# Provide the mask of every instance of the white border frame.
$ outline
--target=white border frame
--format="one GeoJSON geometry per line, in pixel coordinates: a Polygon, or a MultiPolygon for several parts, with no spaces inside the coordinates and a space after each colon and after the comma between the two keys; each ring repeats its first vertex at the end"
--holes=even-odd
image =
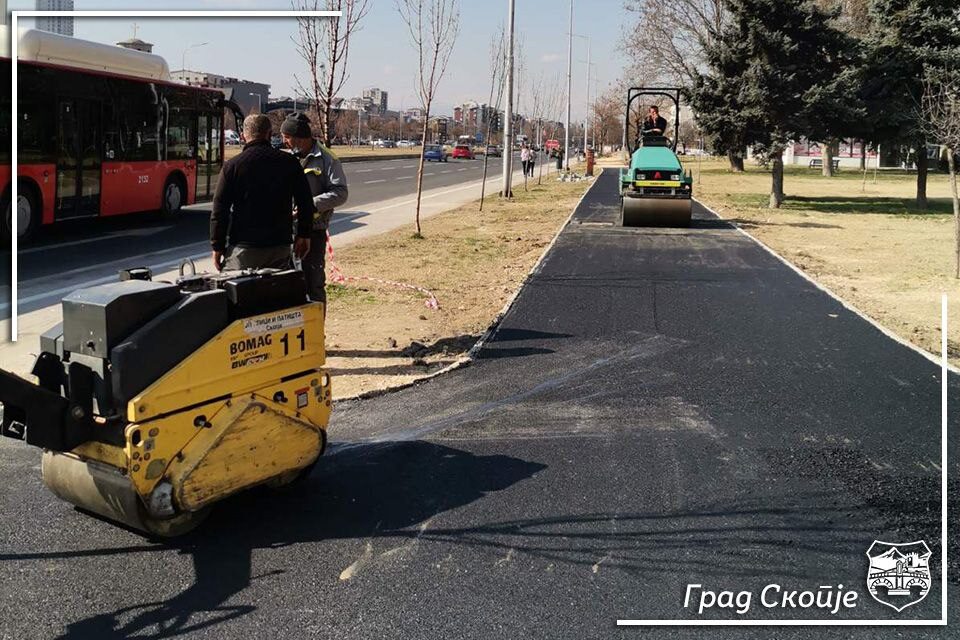
{"type": "Polygon", "coordinates": [[[10,12],[11,94],[11,151],[11,269],[10,342],[17,342],[19,309],[18,298],[18,224],[16,208],[18,201],[18,160],[17,151],[19,146],[18,133],[18,71],[19,19],[42,17],[78,17],[82,18],[113,17],[154,18],[286,18],[309,17],[341,17],[342,11],[303,11],[281,10],[273,11],[181,10],[75,11],[50,11],[14,10],[10,12]]]}
{"type": "MultiPolygon", "coordinates": [[[[947,485],[948,475],[947,436],[948,410],[947,403],[948,377],[951,369],[947,357],[947,336],[948,318],[947,295],[943,294],[941,300],[941,471],[941,618],[937,620],[827,620],[647,620],[617,619],[617,626],[903,626],[948,626],[947,606],[948,589],[947,580],[947,485]]],[[[330,11],[65,11],[12,11],[10,32],[11,44],[11,126],[11,207],[17,203],[18,147],[18,92],[18,21],[20,17],[82,17],[193,18],[211,17],[248,18],[339,17],[342,12],[330,11]]],[[[11,342],[17,342],[18,322],[18,257],[17,216],[14,211],[11,221],[11,342]]],[[[740,232],[755,241],[806,279],[812,281],[808,276],[751,236],[737,227],[740,232]]]]}

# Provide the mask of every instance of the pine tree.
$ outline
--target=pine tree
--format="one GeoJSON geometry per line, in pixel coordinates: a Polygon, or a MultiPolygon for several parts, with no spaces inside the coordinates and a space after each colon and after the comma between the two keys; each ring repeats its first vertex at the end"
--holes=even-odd
{"type": "Polygon", "coordinates": [[[727,24],[720,37],[708,50],[709,73],[697,79],[694,92],[696,105],[705,129],[714,135],[733,137],[743,133],[743,142],[762,148],[772,164],[771,207],[779,207],[783,201],[783,153],[788,143],[817,128],[835,130],[840,119],[827,118],[822,109],[825,97],[834,97],[838,90],[836,82],[845,61],[845,53],[851,46],[847,38],[830,24],[831,16],[808,0],[731,0],[727,24]]]}
{"type": "Polygon", "coordinates": [[[915,111],[922,98],[925,67],[946,68],[960,51],[960,6],[956,0],[873,0],[871,8],[872,26],[866,40],[867,69],[864,75],[863,98],[867,105],[869,118],[876,128],[878,139],[889,143],[910,145],[916,149],[917,179],[917,207],[924,210],[927,206],[926,188],[927,172],[926,138],[915,111]]]}

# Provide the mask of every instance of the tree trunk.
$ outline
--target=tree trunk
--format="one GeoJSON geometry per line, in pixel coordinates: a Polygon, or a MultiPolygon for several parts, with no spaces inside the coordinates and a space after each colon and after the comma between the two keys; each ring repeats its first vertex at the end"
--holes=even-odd
{"type": "Polygon", "coordinates": [[[916,155],[917,177],[917,190],[916,207],[920,210],[925,210],[928,208],[927,195],[928,160],[925,141],[918,141],[916,155]]]}
{"type": "Polygon", "coordinates": [[[950,175],[955,227],[955,278],[960,278],[960,193],[958,193],[958,184],[957,169],[955,158],[956,149],[947,146],[948,162],[948,166],[950,175]]]}
{"type": "Polygon", "coordinates": [[[422,130],[422,140],[417,177],[417,192],[415,216],[416,230],[415,237],[422,238],[422,232],[420,218],[421,201],[425,159],[424,157],[426,146],[426,139],[429,115],[429,105],[425,111],[424,122],[422,130]]]}
{"type": "Polygon", "coordinates": [[[833,167],[834,149],[835,139],[829,139],[823,143],[822,162],[822,175],[825,177],[833,177],[833,167]]]}
{"type": "Polygon", "coordinates": [[[770,158],[772,161],[772,181],[769,208],[780,208],[783,202],[784,198],[783,182],[784,178],[784,167],[782,153],[782,149],[771,153],[770,158]]]}
{"type": "Polygon", "coordinates": [[[728,150],[727,154],[731,172],[736,173],[740,173],[744,172],[744,160],[742,155],[733,150],[728,150]]]}
{"type": "Polygon", "coordinates": [[[864,139],[861,143],[860,166],[860,170],[866,172],[867,153],[867,149],[866,148],[867,144],[864,139]]]}

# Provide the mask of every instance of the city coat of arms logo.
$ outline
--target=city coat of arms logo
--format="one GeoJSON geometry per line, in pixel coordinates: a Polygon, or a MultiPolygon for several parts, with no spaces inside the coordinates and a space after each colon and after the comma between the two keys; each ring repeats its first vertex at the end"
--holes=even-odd
{"type": "Polygon", "coordinates": [[[931,551],[923,540],[914,542],[897,544],[880,541],[874,541],[866,553],[869,560],[867,583],[868,590],[874,599],[893,608],[898,612],[924,599],[930,590],[931,578],[929,563],[931,551]]]}

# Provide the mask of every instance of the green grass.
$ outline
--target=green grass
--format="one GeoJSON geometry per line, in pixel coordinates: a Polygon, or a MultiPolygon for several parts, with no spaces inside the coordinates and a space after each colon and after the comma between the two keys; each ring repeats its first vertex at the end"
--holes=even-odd
{"type": "MultiPolygon", "coordinates": [[[[953,215],[952,201],[947,198],[929,198],[927,210],[917,209],[915,199],[869,196],[789,196],[789,182],[785,186],[788,193],[781,210],[801,212],[805,211],[852,215],[862,215],[873,214],[924,217],[922,216],[953,215]]],[[[729,194],[728,199],[733,205],[752,208],[769,208],[769,193],[750,193],[748,194],[729,194]]]]}
{"type": "Polygon", "coordinates": [[[374,304],[378,302],[377,298],[371,293],[354,286],[347,286],[339,284],[326,284],[326,293],[328,302],[336,302],[351,301],[363,304],[374,304]]]}
{"type": "MultiPolygon", "coordinates": [[[[863,182],[863,172],[858,168],[849,168],[845,167],[834,173],[833,177],[824,177],[820,169],[811,169],[802,165],[785,165],[784,170],[785,179],[798,178],[863,182]]],[[[877,172],[878,182],[916,182],[916,171],[908,171],[900,169],[882,169],[877,172]]],[[[703,165],[703,175],[736,175],[730,173],[728,165],[712,162],[708,165],[703,165]]],[[[763,174],[770,175],[770,169],[761,167],[748,162],[745,168],[745,174],[763,174]]],[[[867,171],[867,185],[872,184],[874,172],[870,167],[867,171]]],[[[929,173],[930,178],[948,175],[931,169],[929,173]]],[[[683,168],[696,170],[697,163],[687,161],[683,168]]]]}

